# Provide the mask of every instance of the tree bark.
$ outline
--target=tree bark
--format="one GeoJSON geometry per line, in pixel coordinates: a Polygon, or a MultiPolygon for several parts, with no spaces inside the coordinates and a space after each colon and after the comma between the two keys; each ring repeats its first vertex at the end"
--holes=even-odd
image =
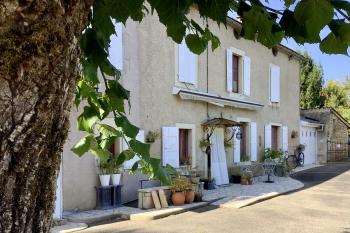
{"type": "Polygon", "coordinates": [[[0,5],[0,232],[49,232],[51,227],[55,196],[56,182],[63,145],[67,136],[69,125],[69,115],[76,81],[79,76],[79,40],[82,31],[86,25],[92,2],[88,0],[48,0],[44,1],[32,0],[1,0],[0,5]]]}

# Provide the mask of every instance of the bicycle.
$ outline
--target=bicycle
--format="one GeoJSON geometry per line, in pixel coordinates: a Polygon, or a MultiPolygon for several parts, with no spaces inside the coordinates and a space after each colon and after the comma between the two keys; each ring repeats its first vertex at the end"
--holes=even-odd
{"type": "Polygon", "coordinates": [[[287,165],[289,168],[294,169],[299,166],[301,167],[304,166],[304,153],[301,151],[299,151],[297,155],[293,154],[294,155],[289,155],[286,157],[286,161],[287,165]]]}

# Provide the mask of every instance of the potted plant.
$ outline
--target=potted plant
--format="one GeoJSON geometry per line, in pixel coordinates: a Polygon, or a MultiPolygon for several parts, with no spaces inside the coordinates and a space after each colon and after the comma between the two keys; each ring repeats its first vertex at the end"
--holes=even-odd
{"type": "Polygon", "coordinates": [[[195,193],[193,189],[193,185],[188,181],[187,186],[185,193],[185,203],[189,204],[193,203],[195,197],[195,193]]]}
{"type": "Polygon", "coordinates": [[[188,181],[185,177],[179,176],[181,177],[176,177],[172,179],[172,183],[170,187],[170,189],[172,193],[171,197],[172,203],[176,206],[184,205],[186,196],[185,197],[185,192],[188,188],[188,181]]]}
{"type": "Polygon", "coordinates": [[[240,159],[240,165],[249,165],[250,163],[250,157],[247,155],[242,155],[240,159]]]}
{"type": "Polygon", "coordinates": [[[200,145],[201,150],[204,152],[206,151],[207,147],[211,146],[210,145],[210,144],[209,140],[205,139],[206,138],[202,138],[199,143],[200,145]]]}
{"type": "Polygon", "coordinates": [[[231,171],[231,175],[232,183],[236,184],[240,184],[241,182],[241,174],[242,176],[241,168],[237,166],[233,167],[231,171]]]}
{"type": "Polygon", "coordinates": [[[149,131],[145,138],[147,143],[154,143],[156,139],[157,140],[159,138],[160,134],[158,131],[149,131]]]}
{"type": "Polygon", "coordinates": [[[121,175],[122,171],[121,166],[118,164],[116,159],[111,159],[110,162],[110,167],[111,175],[112,185],[114,185],[115,186],[120,184],[121,175]]]}
{"type": "Polygon", "coordinates": [[[232,142],[228,140],[224,140],[224,147],[226,151],[227,149],[232,147],[233,146],[232,142]]]}
{"type": "Polygon", "coordinates": [[[98,160],[98,170],[100,182],[102,187],[109,186],[111,174],[110,176],[111,171],[110,168],[110,163],[108,161],[104,160],[98,160]]]}
{"type": "Polygon", "coordinates": [[[274,161],[279,162],[281,159],[283,155],[284,154],[280,151],[269,148],[266,148],[264,152],[264,155],[263,160],[269,159],[276,160],[274,161]]]}
{"type": "Polygon", "coordinates": [[[241,180],[241,184],[244,185],[251,185],[253,182],[253,175],[251,171],[245,171],[242,173],[241,180]]]}

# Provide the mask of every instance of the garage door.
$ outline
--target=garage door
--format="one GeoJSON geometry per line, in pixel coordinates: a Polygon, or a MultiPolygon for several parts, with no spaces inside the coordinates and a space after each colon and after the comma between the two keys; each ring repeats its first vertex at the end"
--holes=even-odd
{"type": "Polygon", "coordinates": [[[301,127],[300,143],[304,145],[305,145],[305,152],[304,150],[305,159],[304,164],[312,164],[316,162],[316,139],[317,141],[316,133],[316,129],[311,127],[307,127],[303,126],[304,127],[301,127]]]}

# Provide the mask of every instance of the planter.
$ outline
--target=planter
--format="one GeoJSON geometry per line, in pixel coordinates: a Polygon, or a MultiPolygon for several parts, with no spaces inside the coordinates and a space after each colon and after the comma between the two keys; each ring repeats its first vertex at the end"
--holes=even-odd
{"type": "Polygon", "coordinates": [[[253,183],[253,179],[251,179],[241,178],[241,185],[252,185],[253,183]]]}
{"type": "Polygon", "coordinates": [[[186,191],[185,198],[185,203],[189,204],[193,203],[195,196],[195,192],[193,191],[186,191]]]}
{"type": "Polygon", "coordinates": [[[212,180],[204,179],[200,181],[204,182],[204,189],[208,190],[212,190],[215,189],[215,181],[214,179],[212,180]]]}
{"type": "Polygon", "coordinates": [[[104,187],[109,186],[110,182],[110,179],[111,175],[99,175],[100,182],[102,187],[104,187]]]}
{"type": "Polygon", "coordinates": [[[113,174],[111,175],[112,185],[114,185],[115,186],[120,184],[121,174],[113,174]]]}
{"type": "Polygon", "coordinates": [[[281,177],[285,176],[284,175],[284,167],[281,165],[276,165],[275,170],[275,172],[276,176],[281,177]]]}
{"type": "Polygon", "coordinates": [[[173,205],[178,206],[184,205],[185,201],[185,193],[183,192],[173,192],[171,197],[173,205]]]}
{"type": "Polygon", "coordinates": [[[233,175],[231,176],[232,180],[232,183],[236,184],[240,184],[241,182],[241,176],[237,176],[233,175]]]}

